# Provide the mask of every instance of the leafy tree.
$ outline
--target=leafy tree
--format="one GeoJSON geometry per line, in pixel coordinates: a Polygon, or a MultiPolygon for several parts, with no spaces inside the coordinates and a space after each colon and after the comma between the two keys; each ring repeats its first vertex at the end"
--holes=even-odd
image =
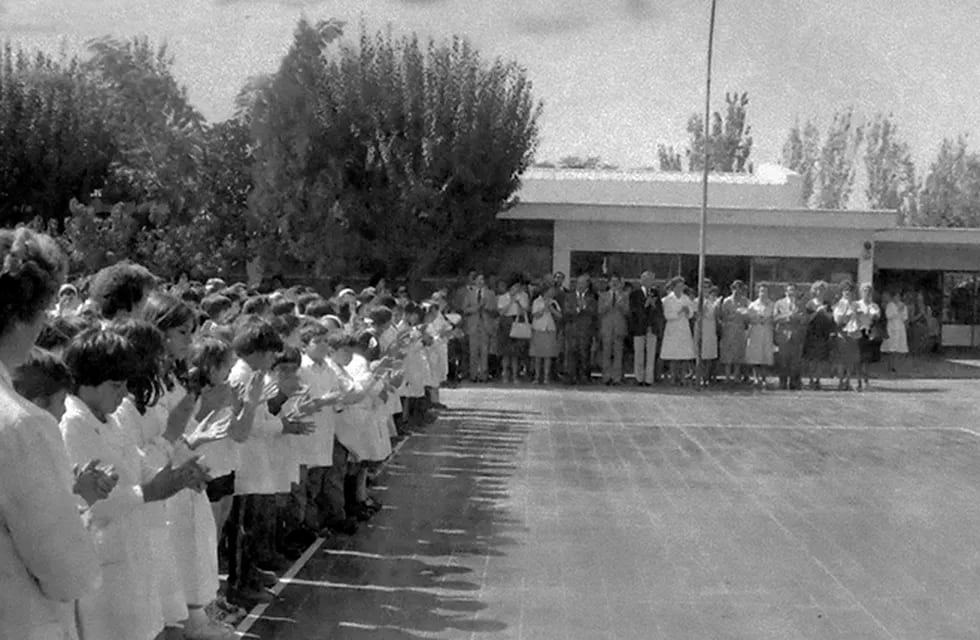
{"type": "Polygon", "coordinates": [[[866,191],[868,206],[877,209],[903,209],[916,189],[916,177],[915,168],[908,143],[901,139],[897,127],[890,116],[878,114],[865,129],[865,146],[864,161],[867,172],[868,183],[866,191]]]}
{"type": "Polygon", "coordinates": [[[77,58],[55,58],[39,52],[31,54],[22,49],[14,50],[8,42],[0,52],[0,225],[13,226],[39,216],[43,221],[58,220],[65,216],[70,200],[77,196],[85,196],[103,186],[116,148],[98,106],[99,94],[97,89],[85,76],[77,58]]]}
{"type": "Polygon", "coordinates": [[[557,168],[570,169],[607,170],[618,170],[618,165],[604,162],[600,156],[590,156],[586,157],[574,156],[565,156],[558,161],[557,168]]]}
{"type": "Polygon", "coordinates": [[[437,268],[454,269],[469,256],[494,226],[496,213],[510,204],[521,173],[529,166],[538,138],[537,120],[540,112],[523,68],[498,60],[488,65],[465,40],[422,47],[415,37],[396,39],[382,32],[371,36],[363,28],[357,46],[345,44],[332,51],[327,47],[339,37],[342,25],[331,20],[313,25],[301,19],[292,46],[276,75],[254,84],[240,101],[255,138],[255,186],[250,202],[254,219],[272,230],[294,256],[322,268],[325,255],[344,256],[374,270],[379,264],[416,278],[437,268]]]}
{"type": "Polygon", "coordinates": [[[977,207],[980,197],[980,157],[975,153],[968,153],[966,139],[962,135],[955,140],[945,139],[940,147],[936,160],[931,164],[919,196],[919,209],[913,221],[916,225],[950,227],[980,227],[980,212],[977,207]]]}
{"type": "Polygon", "coordinates": [[[856,164],[864,133],[863,127],[854,122],[853,108],[835,113],[823,142],[818,160],[813,194],[810,199],[810,207],[820,209],[845,209],[852,191],[856,172],[856,164]]]}
{"type": "MultiPolygon", "coordinates": [[[[751,127],[747,123],[748,93],[725,93],[726,109],[724,117],[717,111],[712,114],[707,145],[708,149],[709,169],[714,172],[736,173],[751,172],[752,167],[749,161],[752,146],[751,127]]],[[[696,113],[689,118],[687,128],[690,138],[688,157],[688,171],[703,171],[705,146],[704,125],[704,117],[696,113]]]]}
{"type": "Polygon", "coordinates": [[[820,153],[820,134],[818,129],[812,121],[808,120],[801,129],[798,120],[791,129],[787,140],[783,147],[782,164],[802,176],[802,206],[806,206],[810,201],[814,191],[818,164],[820,153]]]}
{"type": "Polygon", "coordinates": [[[667,172],[678,172],[683,171],[683,158],[682,154],[675,150],[673,146],[670,147],[660,144],[657,149],[659,170],[667,172]]]}

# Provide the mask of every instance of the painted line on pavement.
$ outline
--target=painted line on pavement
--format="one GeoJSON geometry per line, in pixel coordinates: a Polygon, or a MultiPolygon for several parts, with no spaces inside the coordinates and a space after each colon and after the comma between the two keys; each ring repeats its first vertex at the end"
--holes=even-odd
{"type": "MultiPolygon", "coordinates": [[[[269,590],[277,597],[288,584],[301,584],[307,581],[296,580],[295,577],[324,543],[327,539],[318,537],[282,576],[274,587],[269,590]]],[[[271,603],[260,603],[254,607],[236,628],[236,634],[240,637],[244,637],[253,625],[259,621],[271,603]]],[[[396,445],[389,457],[378,467],[380,471],[385,471],[390,461],[394,459],[405,443],[411,438],[412,434],[410,433],[396,445]]]]}

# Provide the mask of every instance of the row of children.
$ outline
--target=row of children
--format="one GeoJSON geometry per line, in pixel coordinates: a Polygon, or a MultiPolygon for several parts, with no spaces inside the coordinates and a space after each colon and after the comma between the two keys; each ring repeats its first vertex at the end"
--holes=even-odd
{"type": "MultiPolygon", "coordinates": [[[[0,595],[0,636],[31,638],[231,638],[243,607],[270,601],[277,575],[314,537],[351,534],[382,507],[368,492],[369,471],[389,456],[398,431],[431,419],[428,409],[439,401],[434,391],[446,377],[446,341],[453,327],[436,298],[429,306],[399,305],[389,298],[362,300],[347,318],[306,316],[287,295],[245,298],[239,308],[215,309],[164,289],[144,267],[124,262],[98,272],[89,283],[86,302],[75,312],[44,318],[64,275],[64,258],[47,236],[22,229],[0,231],[0,408],[0,465],[6,470],[0,513],[10,535],[0,532],[0,555],[21,558],[24,580],[1,585],[21,590],[21,600],[0,595]],[[219,597],[219,543],[228,566],[228,589],[219,597]],[[78,502],[65,514],[65,493],[70,490],[78,502]],[[25,495],[42,515],[23,513],[25,495]],[[59,526],[62,533],[43,543],[51,526],[59,526]],[[29,528],[21,540],[13,522],[29,528]],[[45,588],[52,578],[64,584],[55,590],[45,588]],[[53,565],[70,574],[54,577],[53,565]]],[[[307,299],[303,311],[318,303],[307,299]]]]}

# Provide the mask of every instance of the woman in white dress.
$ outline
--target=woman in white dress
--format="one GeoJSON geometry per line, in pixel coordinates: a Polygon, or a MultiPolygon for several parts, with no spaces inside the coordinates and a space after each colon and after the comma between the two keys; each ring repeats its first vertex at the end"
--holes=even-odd
{"type": "Polygon", "coordinates": [[[766,388],[766,369],[774,364],[774,326],[775,304],[769,297],[767,285],[759,285],[757,298],[748,306],[748,315],[749,325],[746,348],[745,363],[752,366],[756,387],[766,388]]]}
{"type": "Polygon", "coordinates": [[[889,371],[893,372],[897,371],[896,364],[896,359],[901,357],[908,353],[908,343],[906,325],[909,319],[908,309],[901,297],[889,291],[883,293],[884,310],[887,323],[886,327],[888,336],[883,342],[881,349],[886,356],[886,360],[889,371]]]}
{"type": "Polygon", "coordinates": [[[666,323],[661,351],[661,359],[668,363],[673,384],[681,384],[686,375],[689,362],[695,358],[694,343],[689,320],[694,316],[696,309],[695,305],[685,293],[686,284],[682,277],[675,277],[668,282],[669,293],[662,300],[666,323]]]}

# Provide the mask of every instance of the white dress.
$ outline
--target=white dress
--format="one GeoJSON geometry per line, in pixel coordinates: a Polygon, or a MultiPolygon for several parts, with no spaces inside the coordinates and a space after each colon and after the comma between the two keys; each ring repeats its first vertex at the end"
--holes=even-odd
{"type": "MultiPolygon", "coordinates": [[[[239,467],[235,475],[235,494],[240,495],[270,495],[290,492],[292,477],[298,478],[298,465],[295,471],[287,462],[285,452],[287,445],[283,432],[281,420],[269,412],[266,402],[261,402],[256,409],[253,424],[247,440],[239,445],[239,467]]],[[[232,370],[228,380],[235,386],[246,385],[254,373],[243,360],[238,360],[232,370]]],[[[290,462],[295,462],[290,454],[290,462]]],[[[266,374],[266,383],[270,379],[266,374]]]]}
{"type": "Polygon", "coordinates": [[[661,360],[691,360],[695,358],[694,342],[690,327],[689,318],[693,317],[696,309],[694,304],[689,297],[683,295],[679,298],[672,292],[662,300],[666,322],[661,353],[661,360]],[[686,307],[690,315],[682,315],[681,311],[686,307]]]}
{"type": "MultiPolygon", "coordinates": [[[[333,453],[337,416],[334,406],[328,406],[310,418],[316,426],[316,430],[307,440],[307,451],[303,459],[305,464],[320,467],[331,466],[333,461],[333,453]]],[[[319,398],[333,391],[339,390],[339,383],[334,370],[330,367],[328,362],[316,363],[304,354],[299,372],[300,380],[309,387],[310,397],[319,398]]]]}
{"type": "Polygon", "coordinates": [[[0,362],[0,638],[26,640],[65,640],[75,636],[74,600],[96,593],[100,579],[100,562],[92,536],[85,528],[79,515],[79,499],[72,495],[71,465],[56,421],[51,415],[19,396],[14,390],[5,366],[0,362]]]}
{"type": "Polygon", "coordinates": [[[391,446],[388,428],[389,413],[374,389],[374,378],[367,361],[362,355],[355,354],[346,369],[356,390],[368,389],[368,395],[359,402],[348,407],[339,417],[337,425],[337,438],[355,457],[359,461],[382,461],[391,454],[391,446]]]}
{"type": "Polygon", "coordinates": [[[150,548],[152,537],[148,524],[149,514],[141,492],[141,455],[132,438],[118,425],[113,416],[107,416],[107,423],[100,422],[80,399],[70,395],[65,402],[66,410],[60,424],[70,462],[76,465],[84,465],[95,458],[113,466],[119,477],[118,483],[107,499],[95,503],[89,512],[89,529],[94,537],[102,568],[103,580],[101,588],[78,602],[77,615],[82,638],[130,640],[151,640],[165,627],[158,584],[154,571],[157,562],[150,548]]]}
{"type": "MultiPolygon", "coordinates": [[[[717,325],[717,313],[720,300],[709,301],[707,299],[703,304],[702,311],[704,315],[701,324],[704,334],[704,338],[701,344],[701,356],[702,360],[716,360],[719,356],[719,347],[717,325]]],[[[695,331],[697,334],[697,323],[695,331]]]]}
{"type": "Polygon", "coordinates": [[[885,308],[887,323],[888,338],[883,341],[881,348],[882,352],[891,353],[908,353],[908,347],[906,325],[908,318],[908,309],[903,303],[900,308],[895,302],[889,302],[885,308]]]}
{"type": "MultiPolygon", "coordinates": [[[[145,506],[151,538],[150,545],[156,562],[154,573],[157,579],[164,620],[169,625],[186,619],[188,615],[183,585],[178,573],[178,563],[168,518],[168,504],[178,496],[168,500],[149,503],[145,506]]],[[[148,481],[173,458],[174,447],[163,436],[165,424],[159,422],[157,413],[150,410],[145,414],[140,414],[132,399],[127,397],[114,414],[118,424],[136,438],[136,443],[142,453],[141,482],[148,481]]]]}

